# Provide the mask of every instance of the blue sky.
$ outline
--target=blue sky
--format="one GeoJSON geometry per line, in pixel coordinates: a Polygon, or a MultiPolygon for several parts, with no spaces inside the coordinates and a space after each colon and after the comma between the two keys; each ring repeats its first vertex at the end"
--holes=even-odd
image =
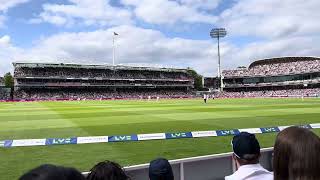
{"type": "Polygon", "coordinates": [[[192,67],[205,76],[216,76],[217,66],[216,42],[209,37],[209,31],[214,27],[225,27],[229,33],[222,41],[222,46],[223,69],[230,69],[242,65],[247,66],[254,60],[278,56],[319,56],[319,36],[320,24],[316,23],[320,16],[316,7],[320,7],[320,1],[316,0],[304,1],[300,0],[161,0],[0,0],[0,62],[0,75],[13,69],[11,63],[15,61],[42,62],[105,63],[111,63],[112,55],[112,32],[116,31],[120,34],[116,38],[117,53],[116,58],[118,64],[147,64],[153,66],[161,65],[179,67],[192,67]]]}

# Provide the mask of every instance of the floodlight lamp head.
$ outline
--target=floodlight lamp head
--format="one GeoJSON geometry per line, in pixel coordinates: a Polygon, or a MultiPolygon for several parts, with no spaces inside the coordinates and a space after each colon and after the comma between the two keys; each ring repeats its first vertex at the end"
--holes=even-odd
{"type": "Polygon", "coordinates": [[[226,36],[227,34],[226,30],[224,29],[226,28],[215,28],[210,31],[210,36],[213,38],[221,38],[226,36]]]}

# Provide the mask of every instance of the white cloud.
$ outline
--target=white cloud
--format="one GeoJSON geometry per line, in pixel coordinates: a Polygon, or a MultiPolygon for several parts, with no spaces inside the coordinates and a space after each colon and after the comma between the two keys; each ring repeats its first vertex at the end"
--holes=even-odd
{"type": "Polygon", "coordinates": [[[178,38],[168,38],[159,31],[148,29],[144,29],[132,26],[119,26],[105,30],[99,30],[91,32],[69,33],[63,33],[44,38],[39,40],[34,47],[15,54],[14,59],[16,61],[51,62],[96,63],[112,63],[112,35],[114,31],[120,34],[116,38],[116,64],[134,63],[143,64],[159,64],[167,66],[184,67],[195,67],[199,72],[204,73],[206,68],[211,67],[208,71],[212,76],[215,70],[214,66],[215,62],[214,58],[215,56],[215,47],[211,40],[194,40],[178,38]]]}
{"type": "Polygon", "coordinates": [[[5,22],[7,19],[7,12],[9,9],[19,5],[23,3],[25,3],[31,0],[0,0],[0,28],[4,28],[6,25],[5,26],[5,22]]]}
{"type": "Polygon", "coordinates": [[[222,0],[176,0],[180,3],[189,7],[194,8],[206,10],[210,10],[214,9],[218,6],[221,1],[222,0]]]}
{"type": "Polygon", "coordinates": [[[125,9],[111,6],[109,0],[68,0],[72,4],[65,5],[67,4],[43,4],[43,12],[41,12],[37,18],[30,20],[31,24],[32,23],[46,22],[61,26],[63,25],[70,26],[79,24],[84,25],[93,25],[104,26],[111,25],[128,24],[132,23],[131,18],[131,12],[125,9]]]}
{"type": "MultiPolygon", "coordinates": [[[[7,72],[12,70],[12,64],[11,64],[15,56],[16,55],[21,54],[23,50],[19,48],[14,46],[11,42],[11,37],[7,35],[3,35],[5,36],[0,36],[0,76],[1,76],[7,72]]],[[[12,8],[24,3],[28,2],[30,0],[0,0],[0,28],[6,27],[5,22],[8,17],[7,18],[7,13],[10,8],[12,8]]]]}
{"type": "Polygon", "coordinates": [[[223,61],[224,67],[230,69],[242,65],[248,66],[252,61],[265,58],[284,56],[320,56],[320,48],[316,48],[320,46],[319,38],[320,24],[316,23],[320,17],[320,12],[317,7],[320,7],[320,1],[316,0],[310,0],[306,1],[302,0],[243,0],[235,2],[234,6],[220,14],[218,24],[226,28],[230,36],[237,38],[244,35],[246,39],[253,42],[237,46],[234,43],[228,54],[223,57],[223,61]],[[253,38],[254,36],[258,38],[253,38]]]}
{"type": "Polygon", "coordinates": [[[41,16],[41,19],[33,19],[29,22],[33,23],[33,22],[35,23],[44,21],[49,23],[61,26],[61,25],[65,25],[67,23],[72,24],[74,24],[70,22],[70,19],[68,23],[67,19],[61,16],[57,15],[51,15],[48,13],[43,13],[39,16],[41,16]]]}
{"type": "Polygon", "coordinates": [[[22,52],[23,51],[19,48],[15,47],[11,44],[10,38],[11,40],[10,36],[6,35],[1,37],[0,38],[0,50],[1,48],[0,55],[0,76],[1,76],[7,72],[12,70],[12,61],[14,58],[14,56],[22,52]]]}
{"type": "MultiPolygon", "coordinates": [[[[169,65],[194,68],[204,75],[215,76],[217,64],[216,45],[211,39],[205,40],[194,40],[183,38],[169,38],[160,31],[156,30],[139,28],[131,25],[127,26],[122,25],[104,30],[96,30],[91,32],[69,33],[61,33],[49,36],[38,40],[33,47],[24,50],[11,44],[8,36],[2,37],[0,41],[1,48],[0,59],[5,61],[6,66],[0,65],[2,70],[8,68],[11,60],[30,60],[40,62],[64,62],[87,63],[111,63],[112,57],[112,31],[118,32],[116,53],[117,63],[141,63],[169,65]]],[[[224,11],[219,17],[218,25],[225,26],[229,32],[228,36],[237,37],[247,34],[249,43],[244,44],[236,42],[231,38],[223,39],[221,46],[223,68],[234,68],[240,65],[248,66],[250,62],[263,58],[286,56],[320,56],[320,40],[319,36],[320,24],[316,22],[320,17],[320,13],[317,9],[320,5],[320,1],[312,0],[305,1],[297,0],[241,0],[236,2],[234,6],[224,11]],[[259,38],[251,38],[252,34],[259,38]]],[[[122,9],[125,15],[127,12],[129,16],[123,19],[117,16],[120,24],[127,21],[131,22],[132,17],[130,11],[139,19],[152,24],[168,24],[175,25],[180,22],[192,24],[200,22],[215,22],[215,17],[207,14],[208,10],[216,8],[220,0],[209,0],[202,4],[196,3],[205,0],[179,0],[175,1],[161,0],[121,0],[127,7],[122,9]]],[[[41,14],[39,19],[33,19],[34,23],[44,21],[59,25],[74,25],[80,22],[85,25],[105,25],[109,16],[105,14],[108,8],[115,10],[109,5],[108,1],[73,0],[71,5],[48,4],[43,6],[44,10],[41,14]],[[93,7],[97,6],[97,12],[91,12],[93,7]]]]}
{"type": "Polygon", "coordinates": [[[214,23],[217,19],[216,17],[208,13],[208,11],[216,8],[221,0],[179,0],[175,1],[169,0],[121,0],[120,2],[127,7],[116,7],[111,5],[109,0],[67,0],[72,4],[43,4],[43,11],[35,18],[28,21],[31,23],[38,23],[45,22],[60,26],[69,26],[69,27],[80,24],[82,25],[89,26],[95,25],[102,26],[123,25],[134,24],[133,15],[139,19],[151,24],[172,25],[178,23],[203,23],[210,24],[214,23]]]}
{"type": "MultiPolygon", "coordinates": [[[[0,68],[3,72],[7,72],[11,64],[12,60],[19,61],[46,62],[92,63],[93,64],[112,63],[112,35],[114,31],[120,34],[116,38],[116,64],[134,63],[143,64],[160,64],[168,66],[191,67],[195,69],[200,73],[207,76],[212,76],[216,75],[217,69],[217,55],[216,44],[210,40],[194,40],[179,38],[169,38],[159,31],[131,26],[119,26],[105,30],[99,30],[91,32],[69,33],[61,33],[40,39],[32,48],[22,50],[21,48],[14,47],[10,42],[10,37],[5,36],[0,39],[1,48],[5,50],[0,52],[0,58],[7,61],[0,68]]],[[[316,36],[304,36],[281,39],[277,39],[260,42],[250,43],[242,47],[236,46],[227,41],[221,43],[222,64],[224,69],[229,69],[241,65],[248,66],[252,61],[264,58],[283,56],[319,56],[320,54],[320,38],[316,36]]]]}
{"type": "Polygon", "coordinates": [[[11,39],[10,36],[6,35],[0,38],[0,44],[2,45],[9,46],[10,44],[11,39]]]}
{"type": "Polygon", "coordinates": [[[318,48],[320,45],[320,37],[316,36],[304,36],[300,37],[291,37],[279,39],[269,40],[267,41],[250,43],[243,47],[237,47],[233,46],[230,51],[223,56],[223,63],[225,69],[232,69],[238,66],[243,65],[248,67],[250,63],[256,60],[275,57],[292,56],[316,56],[320,57],[320,49],[318,48]]]}
{"type": "MultiPolygon", "coordinates": [[[[153,24],[167,24],[172,25],[179,22],[186,23],[204,23],[211,24],[216,21],[216,17],[198,9],[204,6],[191,6],[197,4],[196,2],[202,0],[193,1],[183,0],[179,2],[175,1],[165,0],[120,0],[125,5],[132,7],[136,17],[148,23],[153,24]]],[[[209,6],[210,8],[213,6],[209,6]]]]}
{"type": "Polygon", "coordinates": [[[28,2],[30,0],[0,0],[0,12],[5,12],[9,9],[14,7],[20,4],[28,2]]]}
{"type": "Polygon", "coordinates": [[[280,0],[240,0],[233,7],[224,11],[220,16],[219,23],[224,26],[234,35],[246,35],[250,36],[254,35],[259,37],[270,38],[279,38],[289,36],[308,35],[306,34],[318,33],[320,30],[320,24],[318,22],[320,18],[320,13],[319,9],[320,5],[320,0],[280,0]]]}

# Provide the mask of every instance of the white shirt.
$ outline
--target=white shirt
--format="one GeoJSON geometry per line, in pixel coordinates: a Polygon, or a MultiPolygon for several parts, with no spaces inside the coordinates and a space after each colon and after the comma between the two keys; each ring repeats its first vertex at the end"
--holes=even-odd
{"type": "Polygon", "coordinates": [[[240,166],[240,167],[234,174],[225,177],[225,180],[273,180],[273,173],[265,169],[259,164],[249,164],[251,165],[246,165],[240,166]]]}

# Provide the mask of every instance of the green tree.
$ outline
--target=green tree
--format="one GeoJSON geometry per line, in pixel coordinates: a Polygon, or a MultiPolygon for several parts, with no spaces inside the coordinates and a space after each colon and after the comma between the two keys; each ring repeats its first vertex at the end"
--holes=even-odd
{"type": "Polygon", "coordinates": [[[190,68],[188,68],[188,72],[194,79],[194,88],[197,90],[201,90],[203,89],[202,78],[204,78],[200,75],[194,70],[190,68]]]}
{"type": "Polygon", "coordinates": [[[4,77],[4,83],[6,88],[10,88],[13,89],[14,85],[14,81],[13,77],[10,72],[9,72],[5,74],[4,77]]]}

